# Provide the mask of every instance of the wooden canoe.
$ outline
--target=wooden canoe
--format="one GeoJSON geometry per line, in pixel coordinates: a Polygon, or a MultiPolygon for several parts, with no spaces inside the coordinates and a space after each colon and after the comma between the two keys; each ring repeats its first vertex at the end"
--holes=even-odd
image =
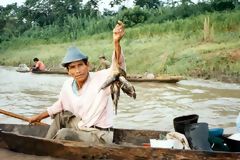
{"type": "Polygon", "coordinates": [[[47,131],[49,126],[35,126],[27,125],[5,124],[0,124],[0,141],[1,147],[6,147],[11,150],[22,153],[29,154],[44,156],[49,156],[61,158],[72,159],[100,159],[123,160],[125,159],[130,160],[139,160],[154,159],[158,160],[162,159],[169,160],[193,160],[197,159],[216,160],[233,160],[240,159],[240,152],[199,151],[189,150],[172,149],[154,148],[143,146],[144,143],[149,143],[149,139],[158,139],[160,135],[166,135],[167,132],[163,131],[140,130],[118,129],[114,129],[114,144],[110,145],[91,144],[87,144],[83,142],[70,141],[62,140],[51,140],[43,138],[47,131]]]}
{"type": "MultiPolygon", "coordinates": [[[[181,76],[164,76],[153,78],[136,77],[128,76],[127,79],[128,80],[131,82],[146,82],[163,83],[177,83],[179,81],[185,79],[181,76]]],[[[39,74],[66,74],[66,75],[68,74],[67,71],[61,70],[57,71],[32,71],[32,73],[39,74]]],[[[17,71],[20,72],[22,71],[17,71]]],[[[25,70],[24,72],[26,72],[25,70]]]]}
{"type": "Polygon", "coordinates": [[[47,71],[49,70],[43,71],[29,71],[15,70],[18,72],[25,73],[30,72],[36,74],[63,74],[67,75],[68,74],[67,71],[62,70],[52,71],[47,71]]]}
{"type": "Polygon", "coordinates": [[[15,70],[18,72],[25,73],[30,72],[36,74],[63,74],[67,75],[68,74],[67,71],[46,71],[48,70],[44,71],[27,71],[15,70]]]}
{"type": "Polygon", "coordinates": [[[68,74],[67,71],[62,70],[56,71],[49,71],[45,70],[47,71],[32,71],[32,73],[39,74],[63,74],[67,75],[68,74]]]}

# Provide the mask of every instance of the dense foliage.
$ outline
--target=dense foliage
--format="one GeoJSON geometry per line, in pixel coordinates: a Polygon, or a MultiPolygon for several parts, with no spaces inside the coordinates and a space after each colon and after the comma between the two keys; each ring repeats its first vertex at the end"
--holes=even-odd
{"type": "MultiPolygon", "coordinates": [[[[106,9],[101,13],[98,8],[99,1],[93,1],[83,4],[79,1],[79,5],[73,13],[71,4],[78,1],[67,1],[27,0],[25,4],[19,7],[15,4],[9,5],[5,7],[0,7],[1,12],[0,27],[0,65],[18,66],[22,62],[32,67],[32,58],[39,57],[46,65],[49,69],[54,68],[58,68],[67,48],[72,45],[76,45],[85,53],[89,56],[90,63],[93,68],[98,64],[98,56],[104,53],[109,60],[113,50],[111,31],[117,20],[120,19],[124,21],[127,26],[127,33],[122,42],[127,63],[127,72],[131,74],[150,72],[156,75],[168,74],[175,75],[194,76],[208,78],[226,79],[226,77],[233,82],[240,82],[240,18],[239,1],[222,0],[200,1],[196,5],[188,0],[176,1],[170,0],[165,3],[161,1],[149,0],[135,0],[136,5],[132,8],[120,7],[118,12],[114,12],[106,9]],[[43,2],[49,2],[48,6],[43,2]]],[[[122,0],[114,0],[110,5],[122,4],[122,0]]]]}
{"type": "Polygon", "coordinates": [[[120,5],[119,10],[115,12],[105,9],[102,14],[99,10],[99,4],[102,0],[90,0],[84,4],[82,0],[26,0],[23,6],[19,6],[15,3],[8,5],[5,7],[0,6],[0,49],[7,47],[12,41],[16,41],[16,39],[24,39],[23,43],[28,43],[34,40],[39,40],[43,43],[59,43],[79,39],[84,35],[91,35],[108,31],[112,29],[117,19],[123,20],[127,27],[132,27],[141,24],[156,24],[178,19],[182,19],[207,12],[222,11],[237,9],[239,8],[239,4],[238,0],[207,0],[199,2],[196,4],[189,0],[169,0],[165,1],[157,0],[135,0],[133,8],[127,8],[121,5],[121,3],[126,0],[114,0],[109,3],[113,6],[116,5],[120,5]]]}

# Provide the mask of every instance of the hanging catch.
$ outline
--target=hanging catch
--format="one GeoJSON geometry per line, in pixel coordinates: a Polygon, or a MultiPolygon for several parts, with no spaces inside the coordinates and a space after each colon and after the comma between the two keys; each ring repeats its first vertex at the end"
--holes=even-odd
{"type": "Polygon", "coordinates": [[[117,114],[117,108],[118,102],[120,95],[120,87],[124,93],[131,97],[136,98],[136,94],[135,89],[131,83],[127,81],[126,76],[126,72],[120,67],[119,62],[120,57],[121,53],[121,48],[119,43],[121,39],[124,35],[125,33],[124,28],[124,24],[120,21],[118,21],[117,24],[113,30],[113,37],[115,44],[115,56],[112,66],[111,74],[101,87],[101,89],[105,89],[106,87],[110,86],[111,94],[112,99],[115,106],[115,114],[117,114]]]}
{"type": "Polygon", "coordinates": [[[121,88],[123,92],[127,94],[127,95],[136,99],[136,94],[134,86],[128,81],[127,82],[126,76],[126,72],[122,69],[119,67],[117,68],[115,68],[115,72],[105,81],[101,88],[101,89],[105,89],[106,87],[110,86],[111,94],[112,99],[115,106],[115,114],[117,114],[117,110],[118,102],[120,95],[120,88],[121,88]]]}

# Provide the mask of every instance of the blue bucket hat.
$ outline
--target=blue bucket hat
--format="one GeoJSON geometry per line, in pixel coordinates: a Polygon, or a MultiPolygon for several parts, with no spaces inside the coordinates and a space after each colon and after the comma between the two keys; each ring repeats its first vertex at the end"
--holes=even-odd
{"type": "Polygon", "coordinates": [[[61,63],[63,67],[66,67],[66,64],[70,64],[69,63],[81,60],[88,60],[88,57],[77,48],[75,47],[70,47],[69,49],[68,47],[67,53],[63,59],[62,63],[61,63]]]}

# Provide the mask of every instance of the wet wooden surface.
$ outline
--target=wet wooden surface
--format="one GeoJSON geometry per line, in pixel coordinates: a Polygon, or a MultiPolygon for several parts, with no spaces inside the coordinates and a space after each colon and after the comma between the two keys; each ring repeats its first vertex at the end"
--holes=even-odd
{"type": "Polygon", "coordinates": [[[105,145],[95,144],[87,144],[83,142],[69,141],[56,140],[52,140],[41,138],[45,133],[39,132],[48,128],[45,126],[35,126],[13,125],[5,125],[1,124],[1,129],[4,130],[0,132],[1,137],[11,150],[16,151],[22,153],[41,156],[48,156],[75,160],[88,159],[106,159],[121,160],[125,159],[130,160],[143,160],[147,159],[166,160],[191,160],[196,159],[219,160],[233,160],[240,159],[240,153],[224,152],[195,151],[189,150],[166,149],[160,148],[156,148],[144,147],[143,144],[148,142],[150,138],[159,138],[160,134],[166,134],[166,132],[155,131],[139,130],[127,130],[115,129],[115,142],[120,144],[105,145]],[[40,137],[33,136],[38,133],[40,137]],[[6,130],[11,131],[7,132],[6,130]]]}

